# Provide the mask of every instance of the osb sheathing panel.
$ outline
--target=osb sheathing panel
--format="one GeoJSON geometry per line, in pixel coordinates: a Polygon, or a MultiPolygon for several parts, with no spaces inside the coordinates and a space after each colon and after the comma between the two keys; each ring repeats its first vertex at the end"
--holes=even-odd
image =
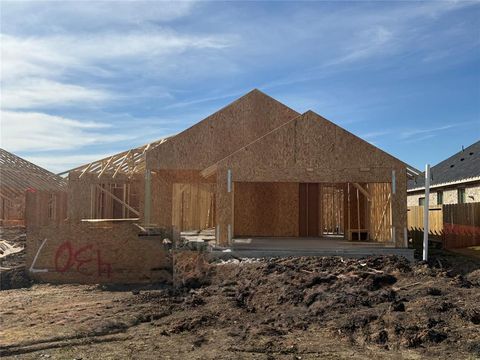
{"type": "Polygon", "coordinates": [[[360,183],[391,182],[393,169],[396,173],[396,194],[392,197],[393,223],[396,229],[397,245],[404,246],[403,230],[406,225],[406,164],[312,112],[307,112],[236,152],[218,163],[217,176],[217,223],[220,228],[220,241],[223,245],[228,241],[227,229],[229,224],[233,227],[233,193],[227,193],[227,169],[231,169],[233,182],[302,182],[337,183],[356,182],[360,183]]]}
{"type": "Polygon", "coordinates": [[[236,150],[278,127],[298,115],[298,113],[259,91],[254,90],[193,126],[172,138],[163,144],[149,151],[146,156],[147,168],[152,169],[194,169],[201,170],[229,155],[236,150]]]}
{"type": "Polygon", "coordinates": [[[152,223],[162,227],[169,227],[173,225],[174,221],[172,216],[173,202],[173,187],[174,183],[193,184],[215,184],[216,178],[214,177],[206,179],[200,175],[200,172],[196,170],[155,170],[152,175],[152,192],[151,221],[152,223]]]}
{"type": "Polygon", "coordinates": [[[141,214],[143,214],[144,194],[144,174],[135,174],[131,177],[121,174],[113,178],[111,173],[105,173],[99,178],[97,174],[86,173],[80,177],[81,173],[79,172],[70,172],[68,180],[68,218],[73,221],[77,221],[83,219],[87,219],[91,218],[91,206],[92,186],[99,184],[123,184],[127,183],[131,184],[131,191],[137,193],[138,204],[136,204],[141,214]]]}
{"type": "Polygon", "coordinates": [[[240,182],[235,184],[235,210],[234,225],[235,236],[298,236],[298,227],[299,187],[298,183],[256,183],[240,182]]]}
{"type": "Polygon", "coordinates": [[[138,237],[138,229],[132,223],[105,223],[97,224],[83,223],[68,223],[63,225],[36,227],[28,227],[27,232],[27,268],[31,267],[33,260],[38,253],[31,275],[36,279],[42,281],[61,283],[123,283],[159,281],[171,281],[171,260],[168,252],[164,250],[160,237],[138,237]],[[39,250],[43,240],[46,244],[39,250]]]}

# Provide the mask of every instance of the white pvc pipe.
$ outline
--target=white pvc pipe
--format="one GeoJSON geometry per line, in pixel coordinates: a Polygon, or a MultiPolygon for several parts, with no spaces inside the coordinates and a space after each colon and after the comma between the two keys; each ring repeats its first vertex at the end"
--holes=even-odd
{"type": "Polygon", "coordinates": [[[423,246],[423,260],[426,261],[428,260],[428,246],[429,224],[429,201],[430,179],[430,165],[426,163],[425,172],[425,189],[424,212],[424,223],[423,246]]]}

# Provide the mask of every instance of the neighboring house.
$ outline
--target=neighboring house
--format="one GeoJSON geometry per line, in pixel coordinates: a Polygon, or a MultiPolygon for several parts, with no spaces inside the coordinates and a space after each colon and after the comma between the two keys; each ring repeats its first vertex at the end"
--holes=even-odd
{"type": "MultiPolygon", "coordinates": [[[[431,168],[430,196],[429,201],[431,205],[453,204],[464,203],[480,202],[480,140],[436,165],[431,168]]],[[[425,199],[425,182],[424,173],[419,175],[414,179],[408,181],[407,200],[408,206],[422,206],[425,199]]]]}
{"type": "Polygon", "coordinates": [[[0,149],[0,225],[24,225],[25,217],[26,195],[27,191],[32,192],[41,192],[48,197],[44,216],[51,219],[55,218],[58,214],[58,209],[60,202],[56,200],[62,193],[66,195],[66,180],[44,169],[5,150],[0,149]]]}

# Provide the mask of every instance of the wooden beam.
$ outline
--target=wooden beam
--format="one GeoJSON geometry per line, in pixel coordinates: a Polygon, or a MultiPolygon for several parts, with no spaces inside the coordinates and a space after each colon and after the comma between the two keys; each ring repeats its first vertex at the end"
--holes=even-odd
{"type": "Polygon", "coordinates": [[[112,161],[114,157],[113,155],[111,158],[110,156],[110,158],[102,169],[98,176],[98,178],[100,178],[106,170],[112,161]]]}
{"type": "Polygon", "coordinates": [[[7,200],[12,203],[15,203],[13,202],[15,201],[10,198],[6,196],[1,193],[0,192],[0,197],[1,197],[7,200]]]}
{"type": "Polygon", "coordinates": [[[128,204],[119,198],[109,191],[101,187],[100,185],[96,184],[96,187],[106,194],[110,196],[115,200],[122,204],[128,209],[134,213],[135,215],[140,216],[140,213],[128,204]]]}
{"type": "Polygon", "coordinates": [[[367,190],[364,189],[360,184],[356,183],[352,183],[354,187],[361,192],[368,200],[369,201],[371,201],[371,197],[367,190]]]}
{"type": "Polygon", "coordinates": [[[131,222],[135,221],[139,221],[139,218],[124,218],[122,219],[81,219],[81,222],[97,223],[102,222],[118,222],[127,221],[131,222]]]}
{"type": "Polygon", "coordinates": [[[87,167],[83,170],[79,177],[80,178],[82,178],[85,173],[88,172],[88,171],[92,166],[94,163],[95,162],[90,162],[92,163],[89,163],[87,167]]]}
{"type": "Polygon", "coordinates": [[[113,178],[115,178],[117,174],[122,167],[124,163],[128,157],[132,150],[129,150],[126,155],[125,155],[115,171],[113,175],[113,178]]]}
{"type": "MultiPolygon", "coordinates": [[[[360,229],[360,212],[359,195],[359,190],[358,187],[356,193],[357,211],[357,223],[358,229],[360,229]]],[[[360,241],[361,239],[361,235],[360,230],[358,230],[358,236],[357,240],[360,241]]]]}
{"type": "Polygon", "coordinates": [[[384,218],[385,218],[386,212],[390,203],[391,195],[391,193],[389,193],[384,208],[382,212],[381,219],[376,232],[375,235],[374,240],[376,240],[378,236],[382,226],[384,218]]]}
{"type": "Polygon", "coordinates": [[[151,205],[151,173],[148,169],[145,173],[144,197],[144,225],[146,226],[150,225],[151,205]]]}
{"type": "Polygon", "coordinates": [[[208,167],[200,172],[200,175],[205,178],[207,178],[213,175],[217,172],[217,165],[215,164],[209,167],[208,167]]]}

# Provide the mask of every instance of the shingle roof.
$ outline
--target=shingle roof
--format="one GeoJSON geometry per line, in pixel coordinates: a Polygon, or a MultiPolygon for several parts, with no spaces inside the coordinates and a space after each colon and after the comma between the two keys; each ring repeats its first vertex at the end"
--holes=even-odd
{"type": "MultiPolygon", "coordinates": [[[[477,142],[439,163],[431,168],[431,185],[447,184],[453,182],[459,182],[463,180],[471,179],[480,177],[480,141],[477,142]]],[[[422,173],[414,180],[410,180],[408,183],[408,190],[423,188],[425,184],[424,173],[422,173]]]]}

